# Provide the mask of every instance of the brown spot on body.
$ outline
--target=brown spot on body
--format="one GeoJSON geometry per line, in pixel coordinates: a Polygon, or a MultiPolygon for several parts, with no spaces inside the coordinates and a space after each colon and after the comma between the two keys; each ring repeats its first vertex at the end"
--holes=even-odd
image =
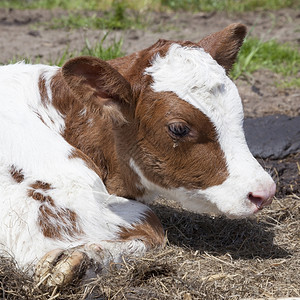
{"type": "Polygon", "coordinates": [[[128,228],[122,227],[120,229],[119,238],[123,241],[138,239],[143,241],[148,248],[153,248],[159,246],[163,246],[165,242],[165,236],[163,228],[157,216],[153,212],[149,210],[145,214],[144,218],[142,219],[141,223],[133,225],[132,228],[128,228]]]}
{"type": "Polygon", "coordinates": [[[53,239],[63,239],[69,237],[73,237],[82,232],[79,226],[77,214],[73,211],[67,208],[59,207],[56,206],[54,201],[50,195],[47,195],[47,191],[48,191],[54,188],[48,183],[40,181],[36,181],[35,183],[31,184],[27,192],[28,196],[37,201],[41,203],[38,214],[38,224],[41,229],[44,236],[53,239]]]}
{"type": "Polygon", "coordinates": [[[51,186],[49,183],[47,183],[40,181],[36,181],[35,183],[31,184],[27,192],[27,195],[35,200],[36,200],[42,203],[45,202],[51,204],[49,205],[54,205],[54,201],[53,200],[50,196],[46,194],[46,190],[47,191],[53,188],[51,186]]]}
{"type": "Polygon", "coordinates": [[[51,185],[48,183],[41,181],[37,181],[31,185],[30,184],[30,188],[34,189],[37,190],[35,189],[40,189],[46,191],[50,189],[52,189],[51,185]]]}
{"type": "Polygon", "coordinates": [[[73,237],[82,232],[79,226],[78,222],[78,218],[77,214],[73,211],[67,208],[59,208],[54,205],[50,205],[42,204],[39,209],[38,224],[40,227],[44,236],[48,238],[55,239],[63,239],[69,237],[73,237]]]}
{"type": "Polygon", "coordinates": [[[28,191],[28,196],[42,203],[46,202],[47,203],[48,203],[53,206],[54,205],[54,201],[53,200],[50,196],[46,196],[40,193],[33,190],[29,190],[31,191],[28,191]]]}
{"type": "Polygon", "coordinates": [[[12,165],[10,169],[10,173],[12,177],[17,183],[21,183],[24,179],[24,177],[23,170],[21,169],[17,169],[16,166],[12,165]]]}

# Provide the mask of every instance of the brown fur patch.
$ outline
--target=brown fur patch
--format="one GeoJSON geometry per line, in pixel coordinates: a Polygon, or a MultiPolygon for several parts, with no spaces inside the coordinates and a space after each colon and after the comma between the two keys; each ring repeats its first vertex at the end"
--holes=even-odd
{"type": "Polygon", "coordinates": [[[36,182],[30,185],[30,188],[35,190],[40,189],[45,191],[51,189],[52,189],[51,185],[48,183],[41,181],[36,181],[36,182]]]}
{"type": "MultiPolygon", "coordinates": [[[[122,173],[119,167],[123,168],[123,164],[119,163],[118,159],[114,134],[114,127],[117,124],[111,120],[115,117],[104,117],[100,107],[96,110],[82,102],[78,98],[71,90],[64,80],[60,71],[51,79],[51,88],[53,97],[52,102],[55,107],[65,116],[65,129],[63,135],[67,142],[74,146],[75,149],[69,158],[78,157],[84,160],[90,168],[96,172],[105,184],[109,192],[123,197],[134,198],[142,193],[136,189],[135,183],[137,179],[133,180],[128,179],[129,183],[124,183],[122,174],[126,174],[126,178],[132,178],[132,173],[129,168],[122,173]]],[[[104,109],[105,113],[113,107],[108,106],[104,109]]]]}
{"type": "Polygon", "coordinates": [[[206,37],[199,42],[199,45],[204,48],[204,50],[210,54],[220,65],[224,67],[227,73],[228,74],[234,63],[236,59],[239,50],[242,45],[244,39],[247,31],[246,27],[242,24],[235,23],[237,24],[232,24],[223,29],[222,31],[214,33],[206,37]]]}
{"type": "Polygon", "coordinates": [[[42,193],[37,192],[34,190],[29,190],[28,192],[28,196],[42,203],[48,203],[53,206],[54,206],[54,202],[52,198],[50,196],[41,194],[42,193]]]}
{"type": "Polygon", "coordinates": [[[38,224],[42,231],[45,237],[56,239],[61,239],[65,236],[73,237],[77,234],[82,233],[79,227],[77,214],[71,210],[67,208],[56,207],[54,200],[50,196],[46,194],[48,190],[54,188],[48,183],[40,181],[36,181],[35,183],[31,184],[27,192],[28,196],[37,201],[41,203],[39,209],[38,220],[38,224]]]}
{"type": "Polygon", "coordinates": [[[42,231],[44,236],[53,239],[62,239],[67,236],[72,237],[76,236],[77,234],[81,233],[78,223],[78,219],[77,214],[73,211],[69,209],[65,208],[59,208],[55,206],[42,204],[39,209],[38,223],[42,231]]]}
{"type": "Polygon", "coordinates": [[[45,78],[44,80],[43,75],[42,73],[39,77],[38,85],[39,89],[39,91],[41,98],[41,102],[45,105],[47,105],[49,102],[48,94],[47,91],[45,83],[46,83],[45,78]]]}
{"type": "Polygon", "coordinates": [[[149,210],[145,214],[144,218],[140,224],[136,224],[131,228],[120,227],[120,231],[119,236],[122,241],[126,241],[136,239],[142,240],[148,248],[151,248],[164,245],[165,239],[164,231],[160,222],[157,216],[153,212],[149,210]]]}
{"type": "Polygon", "coordinates": [[[48,183],[47,183],[40,181],[36,181],[36,182],[30,185],[28,191],[27,190],[27,195],[35,200],[36,200],[42,203],[48,203],[53,206],[54,206],[54,202],[52,198],[49,196],[38,191],[39,190],[43,190],[41,191],[45,192],[48,190],[52,189],[51,185],[48,183]]]}
{"type": "Polygon", "coordinates": [[[21,183],[24,179],[24,177],[23,170],[21,169],[17,169],[16,166],[12,165],[10,171],[10,173],[12,177],[17,183],[21,183]]]}
{"type": "Polygon", "coordinates": [[[81,57],[74,58],[66,62],[62,68],[62,73],[65,80],[75,95],[78,97],[89,106],[95,104],[97,109],[112,99],[116,100],[115,103],[122,102],[130,102],[132,98],[131,89],[130,85],[126,79],[119,74],[117,70],[113,68],[106,62],[95,57],[83,56],[81,57]]]}

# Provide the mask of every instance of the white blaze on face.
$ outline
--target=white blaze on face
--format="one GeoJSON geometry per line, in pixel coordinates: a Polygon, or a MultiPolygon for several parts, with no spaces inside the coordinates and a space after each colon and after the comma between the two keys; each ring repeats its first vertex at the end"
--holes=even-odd
{"type": "Polygon", "coordinates": [[[226,75],[225,71],[210,55],[200,48],[189,48],[173,43],[165,57],[155,56],[152,65],[145,70],[145,74],[151,75],[153,80],[152,88],[156,92],[171,91],[183,100],[192,105],[209,117],[215,127],[221,149],[223,150],[227,165],[229,176],[221,185],[210,187],[204,190],[188,190],[181,188],[174,191],[174,195],[182,204],[185,208],[197,212],[220,212],[229,216],[242,217],[250,215],[257,211],[257,207],[248,198],[249,193],[258,191],[269,190],[274,183],[270,176],[261,167],[251,154],[245,140],[243,128],[243,112],[241,100],[235,85],[226,75]],[[209,206],[209,211],[204,208],[209,206]]]}

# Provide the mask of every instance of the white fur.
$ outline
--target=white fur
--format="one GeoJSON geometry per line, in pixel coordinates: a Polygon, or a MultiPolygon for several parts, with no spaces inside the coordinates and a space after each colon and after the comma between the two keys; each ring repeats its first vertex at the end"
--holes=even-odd
{"type": "MultiPolygon", "coordinates": [[[[51,97],[50,81],[59,68],[40,65],[18,64],[0,67],[0,197],[0,249],[2,253],[12,255],[21,268],[38,260],[49,251],[58,248],[64,249],[88,243],[96,243],[100,244],[104,241],[117,239],[119,226],[129,227],[139,222],[148,208],[142,204],[112,195],[109,195],[103,183],[96,173],[87,167],[80,158],[69,158],[74,148],[60,136],[64,129],[64,118],[51,104],[51,97]],[[66,235],[59,239],[45,238],[37,224],[39,207],[42,203],[28,196],[29,186],[39,180],[50,184],[54,188],[46,191],[39,190],[39,192],[49,196],[55,201],[55,206],[59,209],[69,209],[75,212],[79,219],[79,226],[83,233],[75,237],[66,235]],[[38,85],[40,75],[45,79],[50,104],[46,105],[42,103],[38,85]],[[10,171],[12,166],[22,170],[25,176],[24,181],[18,183],[12,178],[10,171]]],[[[130,243],[138,250],[143,251],[143,247],[130,243]]],[[[124,252],[126,247],[115,245],[116,249],[120,248],[124,252]]],[[[113,248],[110,243],[108,251],[113,248]]]]}
{"type": "MultiPolygon", "coordinates": [[[[260,191],[264,188],[272,186],[273,180],[261,167],[251,154],[246,143],[243,130],[243,115],[242,104],[236,86],[226,75],[225,71],[210,55],[200,48],[190,48],[184,47],[173,43],[165,57],[155,56],[152,65],[145,70],[145,74],[151,75],[153,79],[152,89],[156,92],[169,91],[173,92],[180,98],[201,111],[212,121],[215,127],[220,145],[224,153],[229,173],[229,177],[220,185],[211,187],[204,190],[188,190],[181,188],[169,192],[187,209],[198,212],[221,212],[228,216],[243,217],[253,214],[257,209],[255,205],[248,200],[248,193],[260,191]]],[[[144,175],[135,167],[136,172],[145,180],[144,175]]]]}

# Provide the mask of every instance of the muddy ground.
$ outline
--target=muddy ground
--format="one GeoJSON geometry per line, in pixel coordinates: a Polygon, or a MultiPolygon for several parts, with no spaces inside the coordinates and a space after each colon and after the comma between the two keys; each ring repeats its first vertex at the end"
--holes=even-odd
{"type": "MultiPolygon", "coordinates": [[[[260,160],[261,164],[269,170],[278,184],[277,197],[272,206],[249,220],[230,220],[220,217],[201,216],[185,212],[174,204],[161,200],[153,208],[159,216],[168,234],[168,244],[164,250],[150,252],[145,258],[126,263],[122,268],[114,268],[104,275],[85,285],[62,291],[57,290],[43,291],[36,287],[30,278],[18,273],[7,261],[3,260],[0,265],[0,299],[50,299],[79,299],[83,298],[94,299],[227,299],[258,298],[269,299],[273,297],[300,296],[300,164],[300,152],[278,160],[260,160]]],[[[241,22],[247,25],[252,35],[264,39],[274,38],[281,42],[289,42],[300,49],[300,11],[285,9],[275,12],[255,12],[231,15],[223,13],[172,13],[155,13],[145,16],[149,24],[142,30],[113,31],[108,35],[107,43],[115,39],[123,38],[123,51],[128,54],[151,45],[159,38],[192,40],[197,41],[207,34],[219,30],[233,22],[241,22]]],[[[39,58],[41,62],[55,61],[67,48],[71,51],[83,49],[86,37],[92,44],[104,37],[105,31],[85,29],[72,30],[62,29],[49,29],[41,23],[50,21],[52,17],[67,14],[63,11],[24,11],[0,9],[0,62],[7,62],[17,57],[39,58]]],[[[244,105],[246,117],[258,117],[271,114],[300,115],[300,88],[281,89],[275,86],[282,78],[278,75],[266,70],[258,70],[251,77],[238,79],[236,83],[239,89],[244,105]]]]}

